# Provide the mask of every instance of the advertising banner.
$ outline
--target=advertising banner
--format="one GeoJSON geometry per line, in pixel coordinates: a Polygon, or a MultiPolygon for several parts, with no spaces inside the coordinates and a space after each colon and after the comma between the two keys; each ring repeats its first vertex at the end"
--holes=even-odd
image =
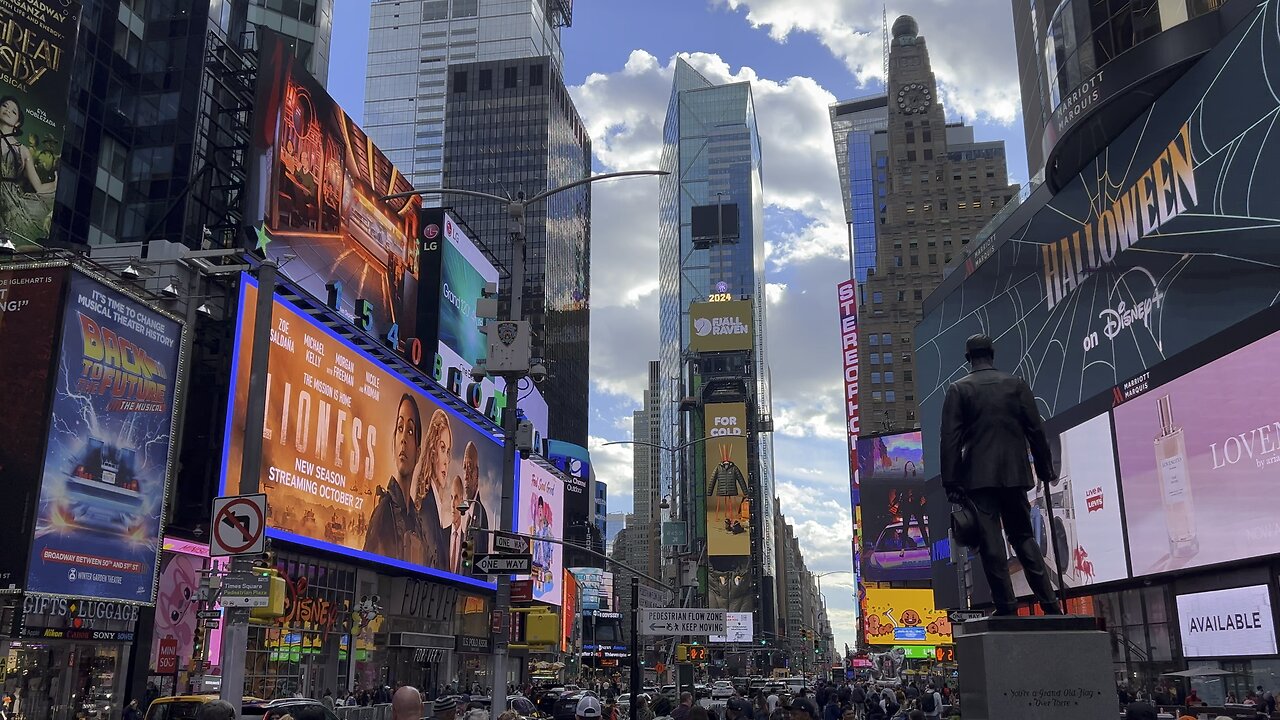
{"type": "MultiPolygon", "coordinates": [[[[582,446],[560,440],[548,439],[546,443],[546,458],[566,475],[564,508],[567,518],[588,518],[593,512],[593,504],[589,489],[589,482],[591,475],[591,463],[589,451],[582,446]]],[[[521,400],[521,406],[525,405],[525,400],[521,400]]]]}
{"type": "Polygon", "coordinates": [[[50,235],[58,166],[65,137],[69,87],[73,66],[81,5],[77,0],[66,0],[56,3],[39,3],[8,0],[0,3],[0,224],[21,251],[43,243],[50,235]]]}
{"type": "Polygon", "coordinates": [[[612,573],[593,567],[575,567],[570,569],[579,587],[579,595],[580,611],[585,612],[600,610],[610,610],[612,605],[612,592],[613,586],[612,573]]]}
{"type": "Polygon", "coordinates": [[[861,532],[856,511],[860,503],[859,490],[858,440],[860,432],[859,381],[859,364],[857,323],[856,284],[852,279],[838,284],[841,348],[843,372],[843,402],[845,406],[848,438],[847,445],[851,506],[855,547],[854,567],[856,572],[860,566],[858,549],[861,545],[861,532]]]}
{"type": "Polygon", "coordinates": [[[926,511],[925,475],[921,445],[921,433],[916,432],[858,439],[858,460],[861,490],[859,507],[863,540],[861,576],[867,581],[920,580],[930,577],[930,528],[926,511]]]}
{"type": "Polygon", "coordinates": [[[935,609],[932,590],[926,589],[895,589],[866,587],[866,613],[862,619],[866,642],[875,645],[936,645],[953,643],[952,627],[945,610],[935,609]]]}
{"type": "MultiPolygon", "coordinates": [[[[951,274],[927,300],[915,337],[915,365],[921,424],[926,432],[925,460],[935,467],[937,434],[946,387],[964,372],[964,339],[980,331],[995,338],[996,365],[1028,380],[1043,416],[1049,419],[1092,397],[1117,390],[1121,402],[1130,391],[1125,385],[1155,365],[1274,305],[1280,272],[1280,226],[1275,222],[1280,174],[1260,171],[1280,160],[1280,133],[1271,132],[1271,121],[1280,105],[1266,75],[1277,41],[1280,3],[1263,3],[1190,69],[1055,196],[1042,187],[1016,213],[1030,218],[1019,226],[1010,221],[970,252],[968,262],[951,274]]],[[[1188,414],[1185,399],[1173,408],[1180,423],[1188,414]]],[[[1146,452],[1151,453],[1155,434],[1146,436],[1146,452]]]]}
{"type": "Polygon", "coordinates": [[[0,348],[22,348],[21,352],[0,352],[0,377],[5,378],[6,395],[0,419],[0,487],[4,488],[9,521],[0,524],[0,592],[17,592],[25,581],[29,547],[40,489],[41,466],[47,434],[53,364],[68,269],[55,267],[36,269],[0,269],[0,348]]]}
{"type": "Polygon", "coordinates": [[[1229,657],[1275,655],[1277,648],[1270,598],[1270,589],[1266,584],[1188,594],[1178,595],[1176,601],[1183,652],[1186,657],[1229,657]]]}
{"type": "Polygon", "coordinates": [[[153,673],[171,674],[190,668],[199,623],[197,615],[199,604],[196,598],[201,583],[201,573],[209,566],[207,545],[201,548],[203,554],[186,552],[198,548],[191,542],[172,547],[167,541],[161,556],[149,668],[153,673]]]}
{"type": "Polygon", "coordinates": [[[755,639],[753,630],[754,624],[753,614],[749,612],[726,612],[726,635],[708,635],[708,641],[712,643],[751,643],[755,639]]]}
{"type": "Polygon", "coordinates": [[[39,504],[28,570],[27,591],[145,603],[153,602],[163,508],[173,460],[171,442],[177,410],[174,402],[180,381],[181,323],[87,276],[72,273],[62,323],[58,373],[52,401],[39,504]]]}
{"type": "Polygon", "coordinates": [[[579,610],[578,597],[578,584],[572,572],[566,568],[562,573],[564,584],[561,618],[562,628],[561,652],[570,652],[575,625],[579,610]]]}
{"type": "MultiPolygon", "coordinates": [[[[1056,564],[1061,567],[1063,579],[1068,589],[1128,578],[1114,454],[1108,451],[1111,441],[1111,422],[1108,414],[1103,414],[1067,430],[1051,440],[1059,474],[1058,480],[1050,484],[1051,510],[1047,510],[1041,483],[1028,494],[1035,537],[1048,566],[1051,581],[1055,586],[1059,583],[1056,564]],[[1065,556],[1059,557],[1059,548],[1066,548],[1065,556]]],[[[1020,563],[1015,560],[1009,566],[1016,593],[1020,596],[1032,595],[1020,563]]],[[[1015,558],[1011,548],[1006,548],[1008,557],[1015,558]]]]}
{"type": "Polygon", "coordinates": [[[706,483],[707,509],[706,513],[707,551],[710,557],[750,556],[750,479],[748,475],[747,437],[748,433],[746,404],[742,403],[710,403],[705,406],[705,432],[709,439],[704,442],[707,478],[706,483]]]}
{"type": "Polygon", "coordinates": [[[1200,367],[1176,379],[1151,388],[1113,409],[1133,575],[1137,576],[1279,553],[1280,539],[1272,506],[1280,452],[1280,432],[1275,425],[1277,397],[1270,384],[1257,381],[1269,375],[1280,347],[1280,333],[1275,333],[1200,367]]]}
{"type": "Polygon", "coordinates": [[[748,300],[696,303],[691,304],[689,311],[690,323],[689,348],[692,352],[748,351],[753,345],[752,303],[748,300]]]}
{"type": "MultiPolygon", "coordinates": [[[[277,296],[274,305],[261,482],[268,499],[268,536],[483,587],[493,586],[459,571],[461,544],[469,528],[484,530],[497,525],[492,509],[500,494],[501,444],[467,418],[433,400],[413,384],[277,296]],[[466,514],[457,511],[464,500],[472,501],[466,514]]],[[[223,492],[235,487],[240,475],[245,417],[245,392],[248,384],[257,287],[253,278],[243,276],[238,327],[223,460],[223,492]]]]}
{"type": "Polygon", "coordinates": [[[259,171],[248,216],[266,218],[266,256],[281,262],[281,272],[309,294],[328,301],[370,334],[384,339],[422,370],[431,370],[437,338],[428,332],[437,310],[437,297],[419,291],[419,196],[385,202],[381,197],[414,188],[296,58],[289,40],[259,28],[260,64],[255,106],[254,147],[259,171]]]}
{"type": "MultiPolygon", "coordinates": [[[[517,495],[517,532],[541,538],[563,540],[564,510],[564,482],[556,473],[528,460],[520,462],[520,483],[517,495]]],[[[533,600],[556,605],[562,604],[563,547],[557,543],[535,541],[532,545],[533,571],[531,578],[533,600]]]]}

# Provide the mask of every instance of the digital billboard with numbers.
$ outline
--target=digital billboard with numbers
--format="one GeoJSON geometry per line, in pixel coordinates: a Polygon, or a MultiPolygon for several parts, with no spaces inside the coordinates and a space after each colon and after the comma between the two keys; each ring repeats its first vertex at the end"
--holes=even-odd
{"type": "MultiPolygon", "coordinates": [[[[499,520],[492,510],[499,499],[502,458],[500,442],[471,420],[432,399],[418,387],[278,296],[274,304],[260,483],[268,498],[268,536],[481,587],[493,586],[460,570],[461,539],[468,529],[489,529],[499,520]],[[471,501],[467,513],[458,512],[464,500],[471,501]]],[[[223,494],[234,488],[240,474],[250,362],[257,287],[252,278],[243,278],[237,334],[223,460],[223,494]]]]}

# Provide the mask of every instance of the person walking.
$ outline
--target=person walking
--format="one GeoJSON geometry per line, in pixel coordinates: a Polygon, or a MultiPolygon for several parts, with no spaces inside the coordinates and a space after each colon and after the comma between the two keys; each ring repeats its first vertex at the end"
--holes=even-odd
{"type": "Polygon", "coordinates": [[[1025,577],[1045,614],[1058,615],[1062,613],[1033,530],[1027,493],[1036,486],[1026,456],[1029,447],[1037,476],[1044,481],[1056,480],[1051,451],[1034,395],[1025,380],[995,369],[993,340],[984,334],[967,338],[965,356],[971,371],[948,387],[942,411],[940,446],[942,484],[951,503],[970,505],[976,516],[979,536],[978,551],[998,616],[1016,616],[1017,599],[1012,586],[1005,549],[1005,536],[1017,555],[1025,577]]]}
{"type": "Polygon", "coordinates": [[[941,717],[943,705],[942,696],[931,681],[919,699],[919,709],[927,720],[936,720],[941,717]]]}
{"type": "Polygon", "coordinates": [[[693,695],[687,691],[680,694],[678,706],[672,711],[671,716],[673,720],[688,720],[690,711],[693,705],[693,695]]]}

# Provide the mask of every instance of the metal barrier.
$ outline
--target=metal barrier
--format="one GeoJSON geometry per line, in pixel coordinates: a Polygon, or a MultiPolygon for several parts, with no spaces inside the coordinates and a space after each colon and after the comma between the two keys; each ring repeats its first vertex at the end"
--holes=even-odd
{"type": "Polygon", "coordinates": [[[391,704],[380,704],[370,706],[346,706],[334,708],[334,712],[340,720],[391,720],[391,704]]]}

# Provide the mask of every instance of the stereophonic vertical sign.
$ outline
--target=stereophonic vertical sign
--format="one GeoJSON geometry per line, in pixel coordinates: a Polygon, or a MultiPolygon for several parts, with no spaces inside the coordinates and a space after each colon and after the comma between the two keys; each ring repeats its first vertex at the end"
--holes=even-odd
{"type": "Polygon", "coordinates": [[[57,168],[65,135],[68,97],[81,5],[77,0],[42,3],[21,1],[0,3],[0,136],[6,139],[0,147],[0,226],[9,231],[12,241],[22,250],[43,242],[49,236],[57,179],[57,168]]]}
{"type": "Polygon", "coordinates": [[[853,527],[853,537],[852,550],[856,589],[861,581],[860,574],[862,541],[860,515],[860,488],[857,445],[860,432],[859,388],[859,369],[856,282],[851,279],[838,284],[838,293],[843,379],[843,401],[846,409],[847,431],[847,451],[849,471],[851,508],[853,527]]]}
{"type": "Polygon", "coordinates": [[[62,325],[58,373],[53,393],[40,496],[28,571],[27,591],[148,603],[152,602],[159,552],[163,506],[173,458],[171,443],[176,416],[175,399],[181,375],[182,323],[86,275],[72,273],[62,325]]]}
{"type": "Polygon", "coordinates": [[[707,510],[706,517],[708,556],[718,557],[750,555],[750,481],[748,469],[747,440],[748,436],[746,404],[742,403],[712,403],[705,406],[705,431],[709,439],[705,441],[707,510]]]}

